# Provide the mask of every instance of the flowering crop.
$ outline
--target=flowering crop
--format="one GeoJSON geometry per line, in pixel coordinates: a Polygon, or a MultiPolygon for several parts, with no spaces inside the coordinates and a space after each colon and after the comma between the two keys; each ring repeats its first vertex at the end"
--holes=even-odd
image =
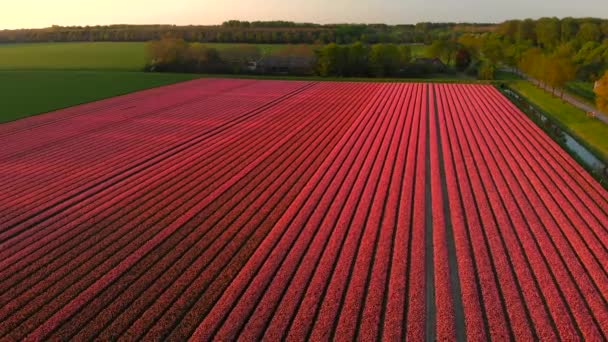
{"type": "Polygon", "coordinates": [[[0,339],[47,339],[292,340],[418,340],[429,339],[604,340],[608,334],[608,195],[585,171],[493,87],[485,85],[402,83],[307,82],[205,79],[148,90],[0,125],[0,298],[0,339]]]}

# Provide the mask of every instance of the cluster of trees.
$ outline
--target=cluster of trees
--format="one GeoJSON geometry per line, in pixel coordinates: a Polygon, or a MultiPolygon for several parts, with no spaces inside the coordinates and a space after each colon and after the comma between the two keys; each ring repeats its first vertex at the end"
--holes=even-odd
{"type": "Polygon", "coordinates": [[[362,77],[373,76],[381,77],[397,75],[411,60],[411,51],[408,45],[382,44],[366,45],[361,42],[357,42],[349,45],[340,45],[333,43],[323,46],[316,51],[317,57],[316,72],[321,76],[358,76],[362,77]]]}
{"type": "Polygon", "coordinates": [[[605,113],[608,113],[608,70],[601,79],[595,84],[594,91],[596,95],[596,99],[598,108],[605,113]]]}
{"type": "Polygon", "coordinates": [[[252,21],[254,22],[235,20],[230,20],[222,23],[223,27],[248,28],[277,28],[300,27],[319,27],[322,25],[311,23],[299,23],[288,21],[252,21]]]}
{"type": "Polygon", "coordinates": [[[512,43],[524,43],[543,48],[550,49],[556,48],[561,44],[571,44],[579,48],[589,42],[599,42],[608,38],[608,20],[592,18],[572,18],[568,17],[563,19],[553,18],[543,18],[536,20],[529,19],[523,20],[510,20],[498,25],[496,32],[512,43]]]}
{"type": "Polygon", "coordinates": [[[574,79],[576,75],[576,67],[571,58],[569,51],[561,49],[549,54],[544,52],[539,48],[531,48],[523,53],[518,63],[519,69],[536,79],[540,83],[545,83],[550,86],[555,94],[556,89],[561,89],[563,94],[563,88],[567,82],[574,79]]]}
{"type": "Polygon", "coordinates": [[[176,39],[166,38],[161,40],[152,41],[147,44],[147,56],[146,69],[149,71],[156,71],[163,72],[167,71],[174,72],[221,72],[228,71],[229,67],[220,57],[219,51],[201,44],[187,42],[182,39],[176,39]]]}
{"type": "Polygon", "coordinates": [[[291,45],[265,53],[256,45],[250,44],[237,44],[217,49],[208,46],[202,43],[194,42],[188,42],[178,38],[162,38],[164,39],[149,42],[146,46],[147,58],[145,71],[176,72],[237,74],[250,73],[262,74],[267,73],[275,73],[279,69],[288,69],[279,71],[297,74],[313,74],[314,53],[311,47],[306,45],[291,45]],[[292,59],[299,59],[299,64],[292,63],[292,59]]]}
{"type": "Polygon", "coordinates": [[[323,25],[308,23],[298,23],[286,21],[254,21],[254,22],[231,20],[220,25],[210,26],[141,25],[77,26],[64,27],[58,26],[40,29],[0,30],[0,43],[35,42],[109,41],[144,41],[157,40],[166,36],[182,39],[189,42],[254,43],[325,44],[329,43],[348,44],[360,41],[368,44],[379,43],[428,43],[437,38],[450,35],[456,32],[478,32],[491,30],[493,26],[486,24],[425,23],[413,25],[357,24],[339,24],[323,25]]]}
{"type": "Polygon", "coordinates": [[[459,49],[465,49],[470,55],[472,60],[470,69],[477,69],[479,76],[492,77],[490,70],[497,70],[498,66],[505,65],[518,68],[542,82],[556,88],[561,88],[565,82],[574,79],[585,81],[596,81],[608,67],[608,20],[589,18],[578,19],[570,18],[559,19],[555,18],[542,18],[537,20],[510,20],[498,25],[494,32],[466,33],[433,42],[431,49],[433,53],[448,62],[458,53],[459,49]]]}
{"type": "Polygon", "coordinates": [[[428,54],[440,58],[449,65],[459,55],[464,56],[465,49],[471,59],[467,73],[476,74],[481,78],[492,78],[499,65],[518,67],[541,81],[559,88],[565,81],[574,78],[586,81],[595,81],[608,67],[608,20],[591,18],[573,19],[542,18],[538,20],[511,20],[497,25],[493,31],[471,32],[456,33],[433,40],[428,54]]]}

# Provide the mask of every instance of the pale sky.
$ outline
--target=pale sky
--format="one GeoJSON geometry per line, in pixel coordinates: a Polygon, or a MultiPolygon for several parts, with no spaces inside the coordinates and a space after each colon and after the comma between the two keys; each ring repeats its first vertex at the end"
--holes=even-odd
{"type": "Polygon", "coordinates": [[[444,22],[499,22],[507,19],[549,16],[563,17],[567,16],[580,17],[590,16],[608,18],[608,3],[603,0],[372,0],[167,0],[0,0],[0,29],[49,27],[54,24],[59,25],[136,24],[151,24],[206,25],[217,24],[230,19],[251,20],[288,20],[302,22],[329,23],[345,22],[403,24],[409,24],[423,21],[444,22]]]}

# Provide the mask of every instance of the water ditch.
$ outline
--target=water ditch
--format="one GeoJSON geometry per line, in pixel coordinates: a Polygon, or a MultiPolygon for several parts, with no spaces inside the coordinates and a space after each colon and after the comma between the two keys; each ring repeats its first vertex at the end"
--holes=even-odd
{"type": "Polygon", "coordinates": [[[599,157],[592,149],[587,147],[585,143],[569,132],[561,125],[536,106],[532,104],[523,96],[516,91],[504,84],[500,84],[499,90],[541,128],[580,164],[596,179],[597,179],[604,188],[608,189],[608,162],[599,157]]]}

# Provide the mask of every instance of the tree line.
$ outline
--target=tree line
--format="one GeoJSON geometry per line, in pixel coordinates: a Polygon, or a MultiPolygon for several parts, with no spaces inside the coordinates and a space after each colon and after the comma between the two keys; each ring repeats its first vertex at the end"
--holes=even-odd
{"type": "Polygon", "coordinates": [[[190,42],[177,38],[165,38],[158,40],[146,43],[146,62],[145,71],[232,74],[268,74],[280,72],[296,75],[313,75],[315,59],[313,45],[289,45],[269,51],[262,51],[259,46],[252,44],[235,44],[218,49],[198,42],[190,42]],[[295,58],[299,63],[292,63],[295,58]]]}
{"type": "Polygon", "coordinates": [[[427,59],[414,59],[409,45],[387,43],[367,44],[360,42],[344,45],[333,43],[318,46],[308,45],[289,45],[269,51],[262,51],[258,46],[250,44],[235,44],[218,49],[198,42],[187,42],[182,39],[166,38],[150,42],[146,45],[147,57],[145,71],[170,72],[196,72],[200,73],[267,74],[277,73],[295,75],[316,75],[324,77],[420,77],[445,72],[449,69],[442,63],[427,59]]]}
{"type": "Polygon", "coordinates": [[[415,78],[444,72],[448,70],[444,64],[425,59],[415,59],[412,55],[411,47],[407,45],[387,43],[367,44],[357,42],[349,45],[340,45],[333,43],[323,46],[315,50],[316,57],[315,70],[317,75],[325,77],[402,77],[415,78]]]}
{"type": "Polygon", "coordinates": [[[221,25],[207,26],[145,25],[72,26],[53,26],[49,28],[37,29],[0,30],[0,43],[43,42],[78,42],[89,41],[140,42],[157,40],[167,36],[189,42],[237,43],[294,44],[326,44],[331,43],[348,44],[360,41],[367,44],[382,43],[428,43],[437,38],[454,33],[487,31],[493,28],[492,24],[460,23],[421,23],[414,25],[354,24],[339,24],[323,25],[308,23],[298,23],[286,21],[256,21],[252,22],[233,20],[225,22],[221,25]]]}
{"type": "Polygon", "coordinates": [[[470,64],[478,68],[479,73],[491,78],[492,72],[503,66],[517,68],[541,82],[556,88],[562,88],[566,82],[575,79],[583,81],[596,81],[608,67],[608,20],[590,18],[574,19],[541,18],[537,20],[512,20],[499,24],[493,32],[467,33],[435,40],[430,47],[431,54],[439,57],[448,62],[454,59],[460,49],[466,49],[474,62],[470,64]]]}

